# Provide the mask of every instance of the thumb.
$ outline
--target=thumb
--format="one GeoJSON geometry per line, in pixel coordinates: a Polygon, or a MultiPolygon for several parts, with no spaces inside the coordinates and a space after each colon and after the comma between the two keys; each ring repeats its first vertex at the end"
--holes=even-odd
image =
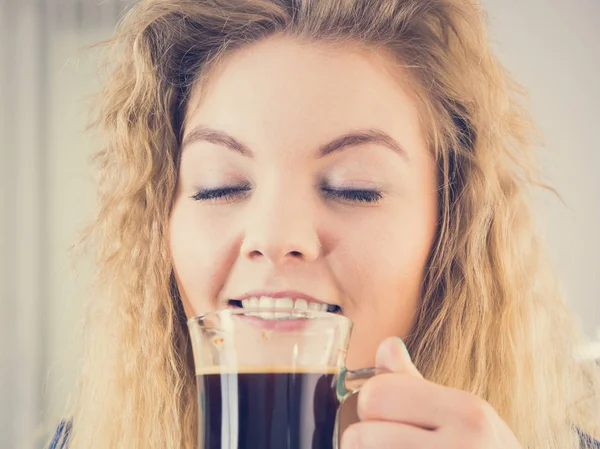
{"type": "Polygon", "coordinates": [[[378,348],[376,356],[376,366],[385,370],[398,373],[404,373],[419,377],[423,377],[416,367],[414,365],[404,342],[399,337],[389,337],[382,341],[378,348]]]}

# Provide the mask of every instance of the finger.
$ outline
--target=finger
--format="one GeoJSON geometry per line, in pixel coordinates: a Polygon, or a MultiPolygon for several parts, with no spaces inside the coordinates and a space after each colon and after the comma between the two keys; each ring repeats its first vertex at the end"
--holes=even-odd
{"type": "Polygon", "coordinates": [[[442,386],[415,376],[393,373],[377,375],[365,383],[359,392],[357,406],[357,413],[361,420],[371,420],[394,421],[430,430],[438,429],[444,426],[455,425],[471,418],[480,409],[483,413],[486,403],[466,392],[442,386]]]}
{"type": "Polygon", "coordinates": [[[341,443],[341,449],[437,449],[436,445],[436,440],[433,432],[404,424],[378,421],[369,421],[354,424],[348,427],[342,436],[341,443]]]}
{"type": "Polygon", "coordinates": [[[379,346],[376,356],[376,366],[389,371],[408,374],[422,378],[421,374],[412,362],[411,358],[404,342],[399,337],[391,337],[382,341],[379,346]]]}

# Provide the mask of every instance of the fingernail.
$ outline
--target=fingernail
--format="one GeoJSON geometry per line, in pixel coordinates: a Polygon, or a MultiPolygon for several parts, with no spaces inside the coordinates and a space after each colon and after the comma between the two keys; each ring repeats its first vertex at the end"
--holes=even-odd
{"type": "Polygon", "coordinates": [[[400,343],[402,347],[404,355],[408,358],[408,360],[412,362],[412,359],[407,348],[405,343],[404,342],[400,337],[396,337],[396,338],[400,343]]]}

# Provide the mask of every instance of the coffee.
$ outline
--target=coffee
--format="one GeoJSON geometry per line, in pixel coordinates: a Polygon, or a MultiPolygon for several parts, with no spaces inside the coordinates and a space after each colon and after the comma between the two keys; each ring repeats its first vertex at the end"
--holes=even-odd
{"type": "Polygon", "coordinates": [[[234,370],[210,371],[196,373],[202,428],[200,448],[207,449],[332,449],[337,408],[339,404],[336,393],[337,370],[333,368],[310,369],[268,368],[254,367],[247,369],[240,367],[234,370]]]}

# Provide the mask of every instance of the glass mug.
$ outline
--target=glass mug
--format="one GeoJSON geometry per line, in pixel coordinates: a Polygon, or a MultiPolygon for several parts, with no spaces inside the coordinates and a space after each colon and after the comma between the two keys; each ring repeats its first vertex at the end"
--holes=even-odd
{"type": "Polygon", "coordinates": [[[321,311],[288,309],[225,309],[188,319],[194,359],[199,405],[198,444],[200,449],[338,449],[339,409],[344,400],[357,391],[365,381],[380,371],[372,367],[352,372],[345,368],[346,353],[353,322],[343,316],[321,311]]]}

